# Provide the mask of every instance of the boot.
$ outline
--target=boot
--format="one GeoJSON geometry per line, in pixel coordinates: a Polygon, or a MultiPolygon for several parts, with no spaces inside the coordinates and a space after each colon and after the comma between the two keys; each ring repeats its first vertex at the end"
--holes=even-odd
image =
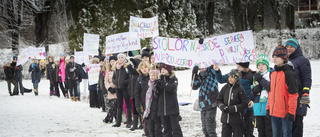
{"type": "Polygon", "coordinates": [[[53,94],[53,91],[50,91],[50,96],[54,95],[53,94]]]}
{"type": "Polygon", "coordinates": [[[107,115],[103,121],[103,122],[108,123],[109,121],[109,115],[107,115]]]}
{"type": "Polygon", "coordinates": [[[69,98],[69,97],[68,93],[65,93],[65,98],[69,98]]]}
{"type": "Polygon", "coordinates": [[[116,123],[116,124],[111,127],[120,127],[122,118],[122,109],[118,108],[117,110],[116,123]]]}
{"type": "Polygon", "coordinates": [[[133,131],[137,129],[138,122],[138,118],[139,116],[138,115],[134,115],[133,123],[133,127],[129,130],[133,131]]]}
{"type": "Polygon", "coordinates": [[[38,89],[36,87],[34,90],[35,96],[38,96],[38,89]]]}
{"type": "Polygon", "coordinates": [[[140,124],[138,128],[139,129],[143,129],[143,127],[141,115],[139,115],[140,124]]]}
{"type": "Polygon", "coordinates": [[[78,102],[79,100],[79,98],[77,97],[75,97],[75,102],[78,102]]]}
{"type": "Polygon", "coordinates": [[[71,101],[75,101],[74,97],[72,95],[71,97],[71,101]]]}
{"type": "Polygon", "coordinates": [[[132,108],[130,107],[131,108],[127,108],[127,123],[126,128],[131,128],[132,120],[132,108]]]}

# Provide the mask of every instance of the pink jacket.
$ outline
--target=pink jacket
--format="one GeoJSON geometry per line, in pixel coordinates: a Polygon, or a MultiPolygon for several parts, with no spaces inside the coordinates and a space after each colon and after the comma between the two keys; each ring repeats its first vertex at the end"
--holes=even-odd
{"type": "MultiPolygon", "coordinates": [[[[108,87],[115,88],[115,86],[112,81],[113,73],[115,72],[111,71],[106,70],[105,77],[105,84],[104,82],[106,89],[110,88],[108,87]]],[[[115,99],[117,98],[116,93],[113,93],[113,94],[108,91],[108,94],[107,99],[115,99]]]]}
{"type": "Polygon", "coordinates": [[[66,76],[65,72],[65,68],[66,64],[65,66],[65,61],[63,58],[60,62],[62,62],[60,64],[60,66],[59,70],[60,68],[59,75],[61,75],[61,78],[62,82],[65,82],[65,76],[66,76]]]}

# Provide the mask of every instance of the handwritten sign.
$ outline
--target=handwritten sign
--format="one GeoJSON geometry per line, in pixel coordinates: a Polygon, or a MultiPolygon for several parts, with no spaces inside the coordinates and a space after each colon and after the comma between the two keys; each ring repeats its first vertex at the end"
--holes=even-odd
{"type": "Polygon", "coordinates": [[[218,36],[211,38],[205,39],[202,45],[197,42],[199,41],[182,39],[177,39],[161,37],[154,37],[153,40],[154,56],[155,62],[161,62],[175,66],[182,67],[187,67],[191,68],[196,65],[202,68],[208,67],[216,63],[219,64],[228,64],[242,62],[247,62],[256,60],[253,37],[252,31],[242,31],[244,32],[239,32],[218,36]]]}
{"type": "Polygon", "coordinates": [[[82,51],[78,52],[77,52],[75,48],[74,50],[75,62],[79,64],[83,64],[85,61],[84,62],[85,58],[84,60],[84,55],[82,51]]]}
{"type": "Polygon", "coordinates": [[[88,66],[89,70],[88,73],[89,85],[93,85],[98,83],[99,77],[100,68],[100,64],[91,64],[88,66]]]}
{"type": "Polygon", "coordinates": [[[84,53],[87,55],[99,55],[98,48],[99,50],[99,35],[84,33],[83,48],[84,53]]]}
{"type": "Polygon", "coordinates": [[[46,56],[45,47],[36,48],[34,47],[29,47],[25,49],[19,54],[19,56],[17,58],[17,65],[19,65],[23,64],[29,60],[30,59],[46,59],[46,56]]]}
{"type": "Polygon", "coordinates": [[[116,34],[109,36],[106,37],[106,54],[118,53],[123,52],[134,50],[137,50],[141,48],[140,41],[140,39],[136,37],[136,33],[126,32],[127,33],[122,33],[116,34]]]}
{"type": "Polygon", "coordinates": [[[136,32],[137,36],[136,37],[140,38],[155,37],[159,35],[158,21],[158,17],[157,16],[150,18],[141,18],[130,16],[129,32],[136,32]]]}

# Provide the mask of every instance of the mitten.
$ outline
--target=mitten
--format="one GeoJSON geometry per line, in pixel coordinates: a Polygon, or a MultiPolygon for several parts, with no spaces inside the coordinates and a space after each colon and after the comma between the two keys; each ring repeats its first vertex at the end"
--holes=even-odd
{"type": "Polygon", "coordinates": [[[256,95],[262,91],[262,86],[260,85],[256,85],[256,86],[252,88],[252,92],[255,96],[256,95]]]}
{"type": "Polygon", "coordinates": [[[198,73],[199,67],[198,66],[194,66],[192,71],[192,75],[196,75],[198,73]]]}
{"type": "Polygon", "coordinates": [[[300,103],[303,104],[309,104],[310,102],[309,94],[308,93],[304,93],[300,100],[300,103]]]}
{"type": "Polygon", "coordinates": [[[294,121],[294,115],[293,115],[289,113],[288,112],[285,116],[285,119],[289,121],[290,119],[290,121],[294,121]]]}
{"type": "Polygon", "coordinates": [[[199,40],[199,44],[203,44],[204,40],[205,39],[201,38],[199,40]]]}
{"type": "Polygon", "coordinates": [[[36,64],[34,62],[32,65],[32,68],[35,68],[36,64]]]}
{"type": "Polygon", "coordinates": [[[16,66],[15,65],[15,69],[19,70],[18,69],[20,68],[16,66]]]}
{"type": "Polygon", "coordinates": [[[259,73],[255,73],[254,77],[256,78],[253,80],[260,82],[261,78],[262,80],[262,75],[259,73]]]}
{"type": "Polygon", "coordinates": [[[6,68],[6,66],[3,66],[4,71],[6,68]]]}

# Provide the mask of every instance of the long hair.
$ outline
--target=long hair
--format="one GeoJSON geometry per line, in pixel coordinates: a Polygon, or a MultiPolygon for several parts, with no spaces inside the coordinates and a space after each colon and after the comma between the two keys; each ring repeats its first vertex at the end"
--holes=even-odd
{"type": "Polygon", "coordinates": [[[139,74],[142,74],[141,70],[143,66],[144,67],[145,67],[149,69],[149,72],[151,70],[151,66],[150,66],[149,62],[146,62],[142,61],[139,65],[137,71],[139,74]]]}

